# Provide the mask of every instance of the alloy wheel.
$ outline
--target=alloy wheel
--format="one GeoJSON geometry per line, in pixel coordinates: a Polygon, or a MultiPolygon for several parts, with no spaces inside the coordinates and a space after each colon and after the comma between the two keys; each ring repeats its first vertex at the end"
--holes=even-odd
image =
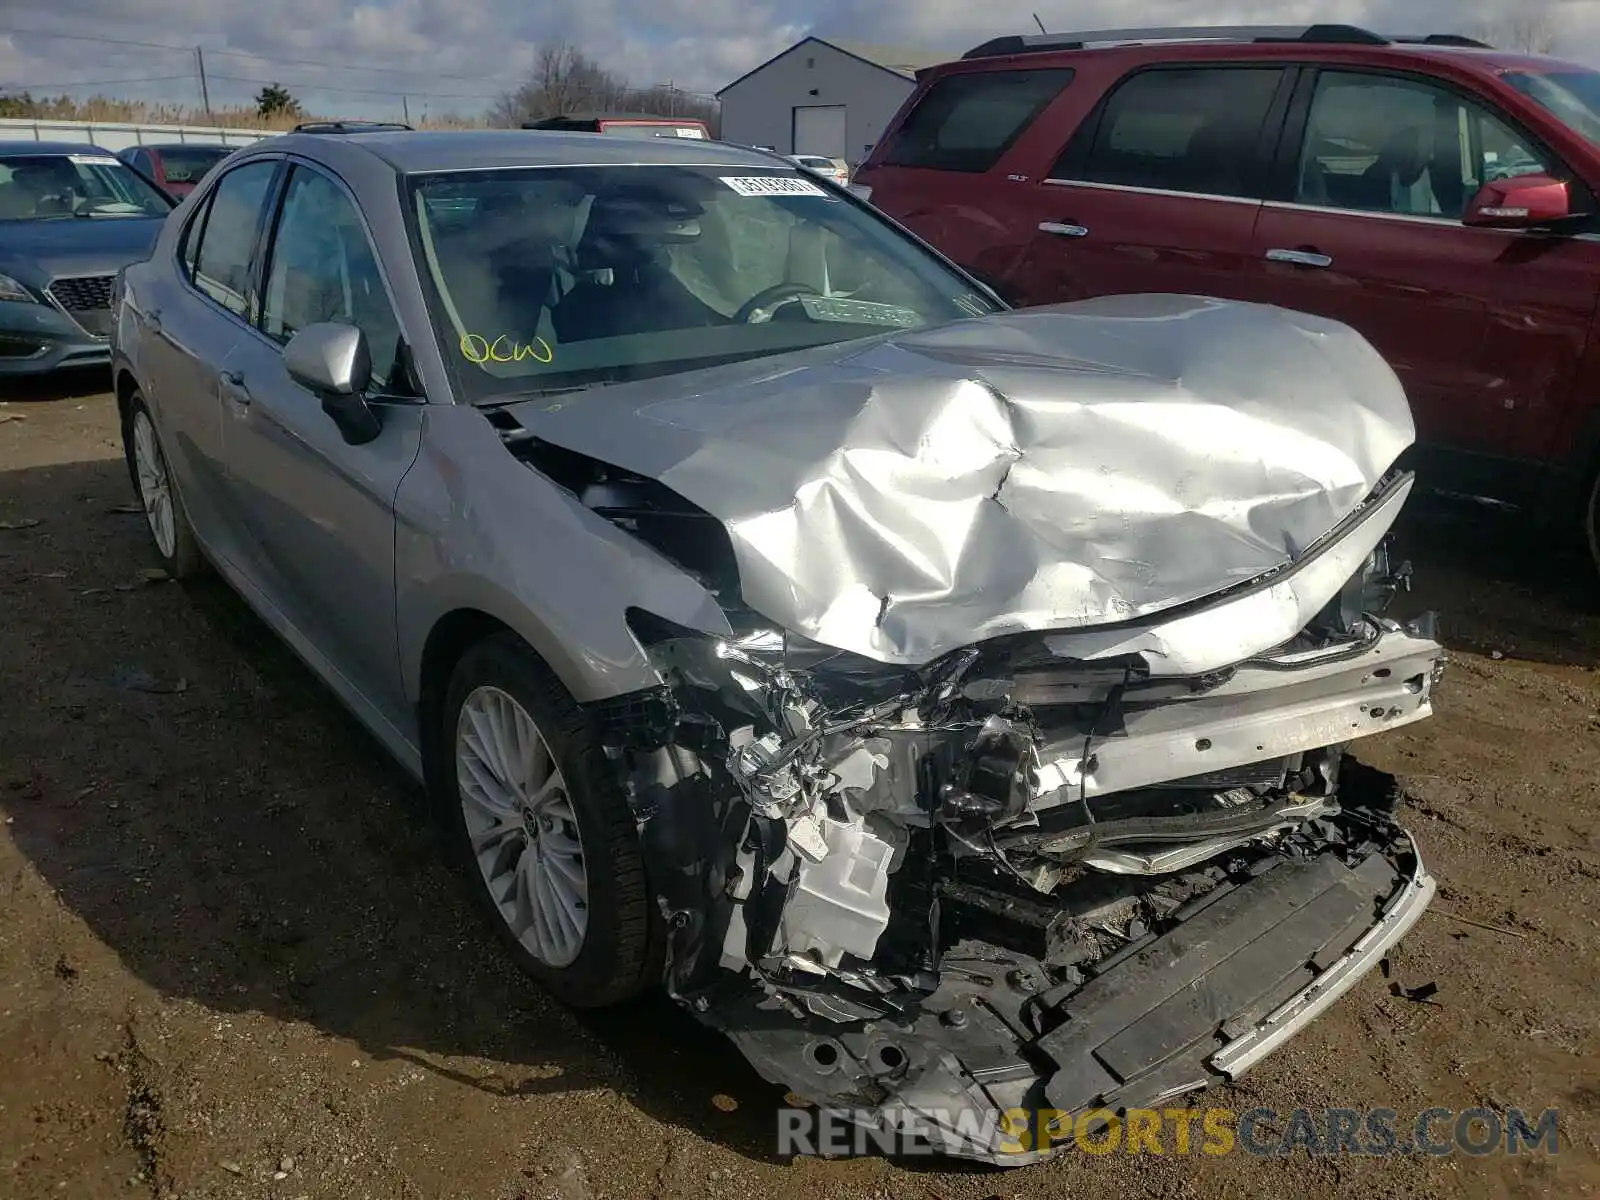
{"type": "Polygon", "coordinates": [[[532,718],[513,695],[487,684],[467,694],[457,718],[455,757],[459,799],[475,863],[503,920],[524,948],[542,964],[556,969],[571,965],[581,954],[588,928],[588,884],[576,814],[558,763],[532,718]]]}
{"type": "Polygon", "coordinates": [[[170,560],[175,556],[176,536],[173,501],[168,470],[150,416],[142,409],[134,415],[132,425],[135,476],[139,494],[153,538],[162,557],[170,560]]]}

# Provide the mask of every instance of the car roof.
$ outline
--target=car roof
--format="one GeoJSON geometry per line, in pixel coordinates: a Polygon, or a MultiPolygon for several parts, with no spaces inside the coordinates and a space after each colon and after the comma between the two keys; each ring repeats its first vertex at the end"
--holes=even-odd
{"type": "Polygon", "coordinates": [[[180,149],[217,150],[230,152],[243,147],[217,142],[174,141],[176,142],[157,142],[143,143],[126,149],[163,152],[180,149]]]}
{"type": "Polygon", "coordinates": [[[114,157],[114,151],[86,143],[52,142],[25,140],[0,141],[0,156],[39,156],[88,155],[107,158],[114,157]]]}
{"type": "Polygon", "coordinates": [[[402,174],[537,166],[681,165],[771,169],[775,164],[772,156],[718,141],[683,139],[620,139],[592,133],[537,130],[487,130],[479,131],[407,131],[348,134],[336,138],[314,134],[290,134],[271,139],[270,146],[256,148],[273,152],[302,154],[332,162],[345,152],[340,147],[376,155],[402,174]]]}
{"type": "Polygon", "coordinates": [[[1427,62],[1450,65],[1487,75],[1516,70],[1590,69],[1553,57],[1449,40],[1452,35],[1435,35],[1432,42],[1419,37],[1391,38],[1347,26],[1275,27],[1191,27],[1145,30],[1111,30],[1078,34],[1026,35],[995,38],[919,75],[955,73],[967,68],[982,71],[1022,67],[1069,66],[1086,60],[1137,63],[1202,62],[1227,59],[1386,63],[1398,64],[1427,62]]]}

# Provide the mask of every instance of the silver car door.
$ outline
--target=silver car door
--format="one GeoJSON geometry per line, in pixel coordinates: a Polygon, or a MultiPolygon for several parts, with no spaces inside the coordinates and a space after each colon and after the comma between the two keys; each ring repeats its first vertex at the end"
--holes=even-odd
{"type": "Polygon", "coordinates": [[[298,161],[287,178],[262,274],[261,319],[227,357],[223,378],[225,451],[230,485],[262,561],[263,590],[352,702],[399,730],[408,725],[399,665],[394,592],[394,496],[419,451],[425,405],[410,379],[404,338],[367,229],[352,195],[332,176],[298,161]],[[316,395],[290,378],[282,349],[297,330],[321,321],[353,325],[364,331],[374,366],[369,398],[382,423],[374,440],[349,444],[316,395]]]}
{"type": "Polygon", "coordinates": [[[157,421],[191,521],[205,545],[232,561],[239,556],[237,515],[229,511],[221,459],[223,421],[218,369],[229,348],[244,334],[248,320],[249,271],[266,200],[281,159],[251,161],[227,173],[201,209],[193,215],[169,270],[166,263],[142,302],[141,382],[157,421]]]}

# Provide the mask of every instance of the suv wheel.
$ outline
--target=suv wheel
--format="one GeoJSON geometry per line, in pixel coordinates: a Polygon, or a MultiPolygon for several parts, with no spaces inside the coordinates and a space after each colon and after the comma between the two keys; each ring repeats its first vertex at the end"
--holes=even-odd
{"type": "Polygon", "coordinates": [[[150,534],[163,568],[174,580],[192,577],[203,569],[204,561],[185,510],[152,417],[140,392],[136,390],[129,399],[122,429],[126,460],[136,495],[145,513],[150,534]]]}
{"type": "Polygon", "coordinates": [[[599,1007],[630,998],[660,979],[660,953],[635,822],[588,718],[541,659],[513,635],[496,635],[477,644],[458,662],[447,689],[434,771],[437,807],[447,824],[454,854],[481,906],[521,967],[561,999],[577,1007],[599,1007]]]}

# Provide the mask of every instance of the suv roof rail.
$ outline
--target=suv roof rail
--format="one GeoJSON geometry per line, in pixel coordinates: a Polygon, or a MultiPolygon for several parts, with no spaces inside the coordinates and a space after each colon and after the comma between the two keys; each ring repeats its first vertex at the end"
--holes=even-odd
{"type": "Polygon", "coordinates": [[[400,131],[414,131],[413,127],[406,123],[363,121],[337,121],[307,122],[296,125],[292,132],[301,133],[334,134],[400,131]]]}
{"type": "Polygon", "coordinates": [[[1136,28],[1033,35],[1013,35],[994,38],[962,54],[962,60],[990,57],[1084,49],[1096,46],[1172,42],[1230,42],[1336,44],[1380,46],[1401,43],[1488,48],[1487,44],[1461,35],[1442,34],[1408,37],[1387,37],[1359,27],[1345,24],[1316,24],[1301,26],[1207,26],[1136,28]]]}
{"type": "Polygon", "coordinates": [[[1396,36],[1391,39],[1394,43],[1461,47],[1468,48],[1493,49],[1490,43],[1464,35],[1454,34],[1430,34],[1422,36],[1396,36]]]}

